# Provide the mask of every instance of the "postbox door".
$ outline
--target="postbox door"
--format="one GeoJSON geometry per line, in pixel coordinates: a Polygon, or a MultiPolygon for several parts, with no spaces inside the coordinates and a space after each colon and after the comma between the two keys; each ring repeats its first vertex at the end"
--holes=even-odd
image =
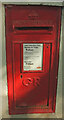
{"type": "MultiPolygon", "coordinates": [[[[27,36],[25,39],[27,38],[27,40],[28,41],[20,39],[22,40],[21,41],[17,40],[19,41],[13,41],[12,45],[13,51],[13,57],[12,55],[13,61],[13,65],[14,81],[14,99],[15,103],[14,101],[16,107],[20,107],[20,108],[24,107],[25,109],[25,111],[28,107],[31,108],[39,108],[37,107],[41,108],[46,107],[44,108],[48,107],[49,88],[49,84],[50,70],[51,51],[51,48],[52,44],[50,43],[45,43],[43,40],[43,38],[40,39],[42,39],[41,41],[35,40],[34,41],[30,39],[30,41],[27,36]]],[[[34,37],[33,38],[34,40],[34,37]]]]}

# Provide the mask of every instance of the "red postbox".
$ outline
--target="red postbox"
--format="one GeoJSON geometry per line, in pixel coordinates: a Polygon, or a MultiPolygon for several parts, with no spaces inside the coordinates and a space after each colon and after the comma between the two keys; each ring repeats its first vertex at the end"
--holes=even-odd
{"type": "Polygon", "coordinates": [[[7,67],[7,72],[8,92],[9,110],[9,114],[13,114],[30,113],[44,113],[55,112],[56,97],[57,79],[58,67],[59,53],[59,49],[60,29],[60,22],[61,8],[59,7],[38,6],[31,6],[27,5],[21,6],[11,5],[7,5],[5,6],[6,22],[6,47],[7,67]]]}

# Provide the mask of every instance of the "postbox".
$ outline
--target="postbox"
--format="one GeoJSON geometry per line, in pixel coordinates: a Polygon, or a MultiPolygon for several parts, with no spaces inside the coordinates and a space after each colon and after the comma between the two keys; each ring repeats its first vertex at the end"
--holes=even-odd
{"type": "Polygon", "coordinates": [[[60,32],[60,27],[61,11],[61,7],[57,7],[34,5],[11,5],[7,5],[5,6],[6,24],[6,55],[7,69],[7,73],[8,93],[8,98],[9,110],[9,114],[14,114],[33,113],[51,113],[55,112],[56,99],[57,79],[58,70],[59,52],[60,32]]]}

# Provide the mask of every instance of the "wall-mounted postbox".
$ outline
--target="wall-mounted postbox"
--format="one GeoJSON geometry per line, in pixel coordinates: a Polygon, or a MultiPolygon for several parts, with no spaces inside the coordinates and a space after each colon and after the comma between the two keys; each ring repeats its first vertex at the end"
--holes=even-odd
{"type": "Polygon", "coordinates": [[[30,113],[44,113],[55,112],[56,94],[57,83],[58,63],[59,57],[58,59],[59,53],[59,48],[60,28],[60,21],[61,9],[60,7],[36,6],[31,6],[27,5],[25,6],[7,5],[5,6],[6,22],[6,47],[7,67],[7,74],[8,86],[9,114],[13,114],[30,113]]]}

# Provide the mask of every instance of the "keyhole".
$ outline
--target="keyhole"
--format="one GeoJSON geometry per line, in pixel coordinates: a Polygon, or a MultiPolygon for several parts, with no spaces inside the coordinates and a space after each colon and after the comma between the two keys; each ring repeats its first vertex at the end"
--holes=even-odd
{"type": "Polygon", "coordinates": [[[23,77],[21,74],[21,79],[23,77]]]}

